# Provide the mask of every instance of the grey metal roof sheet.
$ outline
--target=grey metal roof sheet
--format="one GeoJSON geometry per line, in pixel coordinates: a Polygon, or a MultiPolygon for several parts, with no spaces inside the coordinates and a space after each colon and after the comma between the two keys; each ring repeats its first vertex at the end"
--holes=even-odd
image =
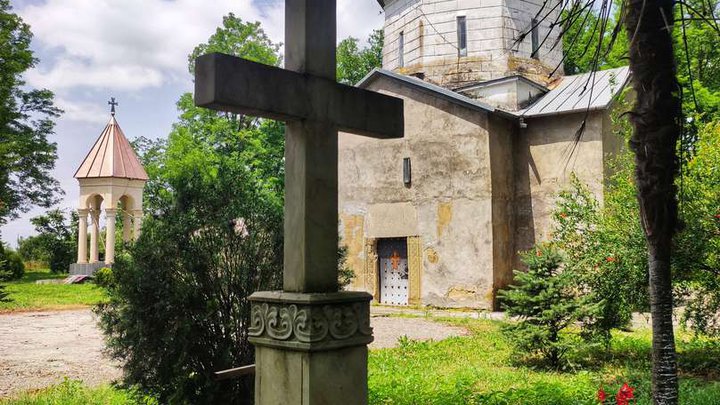
{"type": "Polygon", "coordinates": [[[379,77],[384,76],[414,87],[418,90],[436,96],[472,109],[495,113],[505,118],[537,117],[567,113],[608,108],[613,99],[628,82],[630,75],[628,66],[607,70],[564,77],[559,85],[545,94],[529,107],[518,111],[509,111],[500,109],[445,88],[424,81],[415,77],[399,74],[388,70],[377,68],[368,73],[356,86],[365,88],[374,80],[379,77]]]}
{"type": "Polygon", "coordinates": [[[629,67],[618,68],[564,77],[559,85],[550,91],[528,108],[514,114],[525,117],[535,117],[587,110],[606,109],[614,98],[626,84],[630,76],[629,67]]]}

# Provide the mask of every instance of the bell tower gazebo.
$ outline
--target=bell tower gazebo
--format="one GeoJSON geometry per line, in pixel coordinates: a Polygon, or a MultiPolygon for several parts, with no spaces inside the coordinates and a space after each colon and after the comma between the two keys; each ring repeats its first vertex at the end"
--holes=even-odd
{"type": "Polygon", "coordinates": [[[73,177],[79,181],[80,193],[78,212],[79,216],[78,253],[77,263],[70,265],[70,274],[92,274],[99,268],[111,266],[114,261],[116,219],[118,215],[123,219],[123,241],[135,240],[139,235],[142,221],[143,189],[148,177],[138,158],[117,122],[115,116],[115,102],[114,98],[108,103],[112,106],[110,120],[73,177]],[[105,254],[104,261],[99,261],[100,217],[103,210],[105,214],[105,254]],[[88,225],[90,226],[90,248],[88,257],[87,239],[88,225]],[[90,220],[88,224],[88,213],[90,220]]]}

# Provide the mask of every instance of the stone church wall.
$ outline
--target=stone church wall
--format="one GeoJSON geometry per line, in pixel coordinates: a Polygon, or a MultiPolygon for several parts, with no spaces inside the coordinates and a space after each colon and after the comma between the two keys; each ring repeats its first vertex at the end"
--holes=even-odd
{"type": "Polygon", "coordinates": [[[498,142],[494,147],[488,134],[490,119],[486,113],[468,109],[401,85],[387,78],[380,78],[370,88],[405,99],[406,135],[402,140],[375,140],[341,133],[339,174],[340,232],[343,242],[348,248],[348,262],[357,275],[352,287],[378,295],[377,257],[373,257],[373,243],[380,237],[418,237],[422,254],[422,273],[419,293],[423,304],[446,306],[490,307],[493,291],[493,262],[496,255],[493,249],[493,239],[497,230],[493,229],[494,202],[492,196],[491,148],[500,149],[509,143],[498,142]],[[402,165],[404,157],[411,157],[412,183],[410,187],[404,186],[402,165]]]}
{"type": "MultiPolygon", "coordinates": [[[[386,2],[385,43],[383,51],[383,68],[406,74],[423,74],[425,79],[433,83],[452,88],[476,82],[498,78],[513,73],[520,73],[539,82],[548,82],[547,74],[559,64],[562,58],[562,48],[561,43],[554,47],[558,29],[550,31],[550,24],[559,11],[558,7],[552,17],[541,22],[539,26],[540,43],[550,33],[549,37],[542,45],[537,60],[531,58],[531,38],[529,34],[521,43],[516,41],[520,33],[530,30],[531,22],[544,3],[540,0],[398,0],[386,2]],[[458,16],[465,16],[467,23],[467,56],[458,56],[457,20],[458,16]],[[403,32],[403,67],[399,61],[399,39],[403,32]]],[[[554,4],[547,3],[544,10],[550,10],[554,4]]],[[[562,68],[556,73],[562,75],[562,68]]]]}
{"type": "Polygon", "coordinates": [[[572,172],[576,174],[581,181],[587,185],[602,204],[603,198],[604,182],[609,170],[607,166],[607,156],[618,151],[622,143],[612,132],[606,111],[596,111],[589,114],[586,128],[579,143],[573,151],[573,145],[576,132],[580,127],[585,112],[527,119],[527,128],[519,130],[516,140],[515,157],[516,247],[518,251],[528,250],[538,241],[547,240],[551,235],[553,225],[551,216],[559,192],[569,187],[572,172]]]}

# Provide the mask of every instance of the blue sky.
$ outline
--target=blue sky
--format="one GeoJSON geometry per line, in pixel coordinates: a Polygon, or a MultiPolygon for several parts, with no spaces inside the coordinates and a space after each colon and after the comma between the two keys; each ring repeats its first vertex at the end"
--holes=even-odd
{"type": "MultiPolygon", "coordinates": [[[[181,94],[192,90],[192,79],[187,72],[187,56],[197,44],[204,42],[221,23],[223,15],[232,12],[245,20],[259,21],[273,41],[283,42],[284,1],[279,0],[11,0],[12,7],[31,27],[34,34],[32,47],[40,61],[35,69],[24,75],[28,85],[35,88],[46,88],[55,92],[57,105],[66,112],[58,121],[52,141],[58,144],[58,158],[54,174],[66,192],[60,208],[76,208],[78,194],[78,186],[73,174],[109,119],[108,99],[112,96],[118,100],[117,119],[129,139],[141,136],[151,138],[166,137],[177,115],[175,103],[181,94]]],[[[350,36],[365,39],[372,29],[381,28],[383,17],[376,0],[338,0],[338,39],[350,36]]],[[[18,236],[30,236],[35,232],[28,219],[43,213],[42,209],[36,208],[0,229],[2,240],[14,246],[18,236]]]]}

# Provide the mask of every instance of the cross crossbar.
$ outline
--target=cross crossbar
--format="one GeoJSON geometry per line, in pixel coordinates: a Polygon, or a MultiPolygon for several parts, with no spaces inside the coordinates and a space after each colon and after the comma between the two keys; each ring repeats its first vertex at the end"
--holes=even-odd
{"type": "Polygon", "coordinates": [[[306,120],[333,125],[342,131],[382,139],[403,137],[404,125],[403,100],[372,91],[345,85],[327,79],[261,64],[226,54],[212,53],[197,58],[195,68],[195,105],[213,109],[285,121],[306,120]]]}

